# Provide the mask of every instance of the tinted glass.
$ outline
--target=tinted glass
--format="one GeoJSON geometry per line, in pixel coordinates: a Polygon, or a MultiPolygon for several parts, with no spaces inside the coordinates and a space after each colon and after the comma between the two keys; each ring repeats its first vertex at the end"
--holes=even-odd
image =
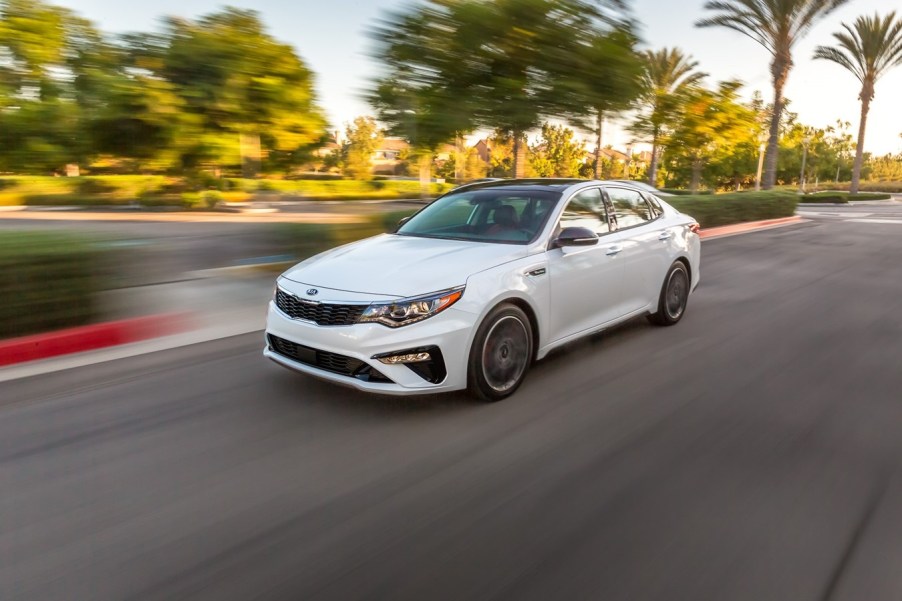
{"type": "Polygon", "coordinates": [[[615,220],[618,228],[621,229],[639,225],[653,219],[649,206],[642,197],[638,191],[621,188],[612,188],[606,190],[613,206],[615,220]]]}
{"type": "Polygon", "coordinates": [[[500,188],[452,193],[435,201],[412,218],[397,231],[399,235],[498,243],[525,244],[536,238],[546,222],[551,211],[560,198],[560,193],[543,190],[515,190],[500,188]]]}
{"type": "Polygon", "coordinates": [[[599,188],[595,188],[578,192],[568,203],[560,219],[559,228],[574,227],[581,227],[589,229],[599,235],[608,233],[609,229],[606,209],[599,188]]]}
{"type": "Polygon", "coordinates": [[[660,203],[661,203],[659,198],[652,194],[647,194],[646,198],[651,206],[652,212],[655,217],[660,217],[663,213],[663,208],[660,203]]]}

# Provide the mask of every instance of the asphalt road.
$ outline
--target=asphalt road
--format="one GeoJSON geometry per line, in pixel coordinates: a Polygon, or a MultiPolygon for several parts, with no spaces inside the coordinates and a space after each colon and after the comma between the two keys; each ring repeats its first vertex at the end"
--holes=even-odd
{"type": "Polygon", "coordinates": [[[881,214],[884,223],[856,222],[856,215],[819,215],[806,224],[704,242],[702,282],[682,323],[673,328],[657,329],[640,320],[571,347],[537,365],[516,397],[491,406],[458,395],[397,400],[359,394],[288,372],[262,360],[260,335],[250,335],[0,385],[0,600],[304,599],[435,599],[888,600],[902,596],[902,209],[881,214]]]}

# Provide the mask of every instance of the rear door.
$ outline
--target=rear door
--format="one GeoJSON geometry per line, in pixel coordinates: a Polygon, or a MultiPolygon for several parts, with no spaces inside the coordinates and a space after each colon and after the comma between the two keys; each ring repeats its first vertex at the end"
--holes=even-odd
{"type": "Polygon", "coordinates": [[[670,266],[669,239],[672,234],[667,230],[661,209],[647,201],[639,191],[627,187],[605,186],[605,192],[622,247],[623,279],[623,301],[624,315],[656,304],[666,271],[670,266]]]}

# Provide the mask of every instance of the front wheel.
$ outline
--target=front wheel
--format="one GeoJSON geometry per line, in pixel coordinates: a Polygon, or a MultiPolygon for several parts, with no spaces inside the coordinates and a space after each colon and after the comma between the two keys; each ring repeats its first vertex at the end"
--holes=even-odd
{"type": "Polygon", "coordinates": [[[657,312],[648,316],[649,321],[656,325],[669,326],[674,325],[680,321],[684,314],[687,306],[690,289],[690,279],[688,271],[684,263],[678,261],[673,264],[668,272],[661,290],[657,312]]]}
{"type": "Polygon", "coordinates": [[[522,383],[532,361],[533,349],[533,334],[528,317],[523,310],[514,305],[505,303],[492,310],[480,326],[475,337],[470,353],[468,369],[468,388],[471,394],[485,401],[497,401],[512,395],[522,383]]]}

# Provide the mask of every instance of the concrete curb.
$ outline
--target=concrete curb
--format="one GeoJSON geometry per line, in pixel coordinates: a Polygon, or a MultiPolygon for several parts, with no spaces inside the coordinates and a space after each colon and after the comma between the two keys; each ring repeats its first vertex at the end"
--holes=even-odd
{"type": "Polygon", "coordinates": [[[99,349],[175,334],[187,330],[190,324],[189,314],[182,313],[146,316],[67,329],[0,341],[0,366],[6,366],[70,354],[99,349]]]}
{"type": "Polygon", "coordinates": [[[733,224],[725,226],[704,229],[699,232],[699,236],[703,239],[709,239],[751,232],[789,225],[797,223],[802,223],[807,221],[800,216],[796,215],[791,217],[733,224]]]}

